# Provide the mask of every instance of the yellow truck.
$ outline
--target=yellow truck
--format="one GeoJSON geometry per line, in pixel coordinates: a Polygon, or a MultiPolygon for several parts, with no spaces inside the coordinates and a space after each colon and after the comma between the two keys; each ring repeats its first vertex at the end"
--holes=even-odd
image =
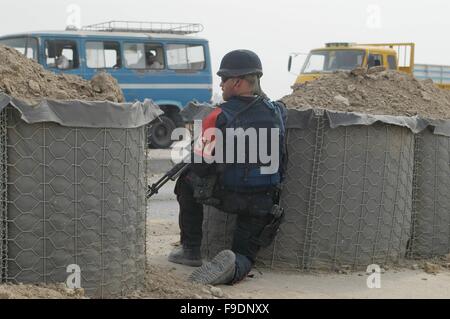
{"type": "MultiPolygon", "coordinates": [[[[345,70],[349,71],[359,67],[369,68],[377,66],[381,66],[390,70],[396,70],[414,75],[417,79],[432,79],[440,88],[450,89],[450,66],[446,66],[422,64],[415,64],[415,43],[386,43],[368,44],[346,43],[327,43],[324,48],[315,49],[310,51],[302,68],[300,73],[297,78],[296,84],[312,81],[325,74],[340,70],[345,70]]],[[[298,54],[293,54],[289,57],[288,70],[291,71],[293,59],[298,54]]]]}

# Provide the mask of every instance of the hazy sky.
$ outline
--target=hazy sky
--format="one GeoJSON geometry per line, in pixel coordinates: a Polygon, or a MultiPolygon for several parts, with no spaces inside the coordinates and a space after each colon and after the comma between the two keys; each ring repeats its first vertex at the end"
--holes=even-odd
{"type": "MultiPolygon", "coordinates": [[[[205,30],[198,35],[210,40],[211,56],[215,73],[224,54],[234,49],[243,48],[254,50],[262,58],[265,74],[262,80],[263,87],[270,97],[277,99],[289,93],[296,76],[287,72],[287,62],[290,52],[307,52],[328,42],[416,42],[416,63],[450,64],[450,43],[445,32],[450,29],[450,1],[446,0],[409,1],[403,0],[278,0],[274,1],[240,0],[217,1],[211,0],[95,0],[69,0],[49,1],[2,0],[2,8],[0,12],[0,34],[4,35],[18,32],[44,30],[61,30],[65,28],[69,14],[67,10],[70,4],[77,4],[81,9],[81,21],[83,25],[112,20],[130,20],[203,23],[205,30]]],[[[214,91],[220,93],[219,82],[215,75],[214,91]]]]}

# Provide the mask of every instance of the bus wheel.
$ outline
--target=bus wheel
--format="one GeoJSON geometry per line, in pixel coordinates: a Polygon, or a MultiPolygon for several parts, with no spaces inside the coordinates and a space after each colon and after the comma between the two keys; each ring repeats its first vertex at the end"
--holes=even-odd
{"type": "Polygon", "coordinates": [[[149,145],[154,148],[164,149],[168,148],[172,145],[173,141],[171,140],[171,136],[173,131],[176,127],[176,126],[172,119],[166,116],[161,116],[159,120],[154,121],[154,124],[149,126],[148,139],[149,145]]]}

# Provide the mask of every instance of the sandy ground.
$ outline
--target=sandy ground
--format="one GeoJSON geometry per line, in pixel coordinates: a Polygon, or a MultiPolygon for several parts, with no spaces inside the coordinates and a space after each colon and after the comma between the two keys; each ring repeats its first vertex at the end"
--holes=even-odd
{"type": "MultiPolygon", "coordinates": [[[[254,298],[287,299],[312,298],[433,298],[450,298],[450,270],[442,269],[436,274],[429,274],[421,270],[402,269],[388,270],[380,276],[380,288],[369,289],[367,285],[368,274],[364,273],[340,274],[309,274],[290,272],[277,272],[266,269],[254,269],[249,278],[236,286],[219,286],[226,297],[250,299],[254,298]]],[[[176,222],[160,220],[150,220],[148,225],[153,232],[148,241],[148,257],[149,263],[163,269],[170,269],[171,274],[184,281],[192,271],[193,268],[172,264],[167,261],[167,256],[169,252],[178,241],[178,227],[176,222]]]]}
{"type": "MultiPolygon", "coordinates": [[[[255,269],[246,280],[235,286],[219,286],[220,291],[213,291],[216,295],[227,298],[239,298],[250,299],[254,298],[267,299],[340,298],[450,298],[450,271],[442,267],[437,274],[429,274],[420,268],[416,270],[406,268],[396,269],[389,269],[380,275],[380,288],[368,289],[367,282],[369,275],[365,273],[337,274],[330,274],[286,272],[278,272],[267,269],[255,269]]],[[[162,270],[169,270],[171,275],[178,278],[184,282],[194,268],[168,263],[167,258],[170,251],[179,242],[179,231],[177,219],[178,206],[173,195],[173,183],[169,183],[149,204],[148,229],[148,263],[162,270]]],[[[206,287],[208,292],[212,287],[206,287]]],[[[183,294],[182,289],[179,294],[183,294]]]]}
{"type": "Polygon", "coordinates": [[[6,284],[4,285],[0,285],[0,300],[3,299],[88,299],[84,296],[84,292],[82,289],[78,290],[67,289],[64,284],[54,285],[12,285],[6,284]]]}
{"type": "MultiPolygon", "coordinates": [[[[416,270],[406,269],[390,269],[380,275],[380,289],[368,289],[367,284],[368,275],[364,273],[342,274],[314,274],[279,272],[266,269],[254,269],[248,278],[238,285],[218,287],[195,285],[185,281],[194,268],[174,264],[167,262],[167,256],[170,251],[178,242],[178,227],[176,221],[164,219],[148,219],[149,230],[148,243],[148,263],[145,288],[126,297],[138,299],[312,299],[361,298],[365,299],[426,298],[450,298],[450,271],[442,268],[437,274],[429,274],[420,269],[416,270]]],[[[0,285],[0,299],[78,299],[85,298],[82,291],[75,291],[67,289],[62,285],[35,286],[31,285],[0,285]]]]}
{"type": "MultiPolygon", "coordinates": [[[[169,253],[179,242],[178,213],[178,206],[173,193],[174,183],[170,182],[149,204],[148,211],[147,251],[148,261],[145,289],[132,294],[127,298],[174,299],[230,299],[313,299],[324,298],[331,299],[342,298],[385,299],[408,298],[450,298],[450,270],[442,267],[434,274],[427,273],[420,267],[424,264],[420,262],[411,262],[409,266],[405,268],[388,269],[380,275],[380,288],[369,289],[367,285],[368,274],[364,272],[344,274],[284,272],[255,268],[247,279],[235,286],[222,286],[218,287],[195,285],[186,281],[193,268],[170,263],[166,260],[169,253]],[[417,265],[412,269],[413,263],[417,265]]],[[[43,299],[85,298],[82,291],[74,291],[67,289],[62,285],[35,286],[31,285],[0,285],[0,299],[28,299],[32,298],[43,299]]]]}

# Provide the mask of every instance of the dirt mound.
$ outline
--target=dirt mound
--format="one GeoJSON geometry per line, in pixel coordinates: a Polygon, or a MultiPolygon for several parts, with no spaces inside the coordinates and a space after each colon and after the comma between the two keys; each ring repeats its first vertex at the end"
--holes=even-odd
{"type": "Polygon", "coordinates": [[[170,270],[161,268],[156,266],[148,265],[146,273],[146,280],[144,289],[140,291],[137,291],[128,296],[128,298],[139,299],[216,299],[227,298],[228,296],[223,293],[220,288],[209,286],[205,286],[191,283],[182,278],[170,273],[170,270]]]}
{"type": "MultiPolygon", "coordinates": [[[[135,291],[123,298],[126,299],[219,299],[228,298],[228,296],[222,292],[220,288],[195,284],[188,282],[184,279],[172,274],[170,269],[163,269],[159,267],[147,265],[145,285],[143,289],[135,291]]],[[[0,286],[0,300],[3,299],[89,299],[85,294],[83,289],[79,289],[75,290],[66,288],[65,284],[43,285],[22,285],[4,284],[0,286]]]]}
{"type": "Polygon", "coordinates": [[[16,98],[29,101],[36,101],[43,98],[47,98],[61,100],[71,100],[76,99],[81,100],[123,102],[124,98],[123,94],[116,80],[110,75],[104,72],[97,74],[91,81],[87,81],[78,76],[66,74],[56,74],[45,69],[35,61],[27,58],[14,49],[0,45],[0,90],[16,98]]]}
{"type": "Polygon", "coordinates": [[[290,108],[322,108],[331,110],[375,114],[412,116],[417,115],[428,118],[445,119],[450,119],[450,91],[439,89],[431,80],[419,81],[410,75],[378,67],[367,70],[359,68],[349,72],[339,71],[320,78],[314,81],[303,84],[293,86],[293,93],[281,99],[290,108]]]}
{"type": "Polygon", "coordinates": [[[76,290],[67,289],[64,284],[58,285],[17,285],[5,284],[0,286],[0,299],[84,299],[84,292],[82,289],[76,290]]]}
{"type": "Polygon", "coordinates": [[[107,73],[105,72],[99,72],[91,79],[90,83],[93,89],[96,94],[104,95],[105,99],[109,101],[123,102],[124,98],[123,93],[116,79],[107,73]]]}

